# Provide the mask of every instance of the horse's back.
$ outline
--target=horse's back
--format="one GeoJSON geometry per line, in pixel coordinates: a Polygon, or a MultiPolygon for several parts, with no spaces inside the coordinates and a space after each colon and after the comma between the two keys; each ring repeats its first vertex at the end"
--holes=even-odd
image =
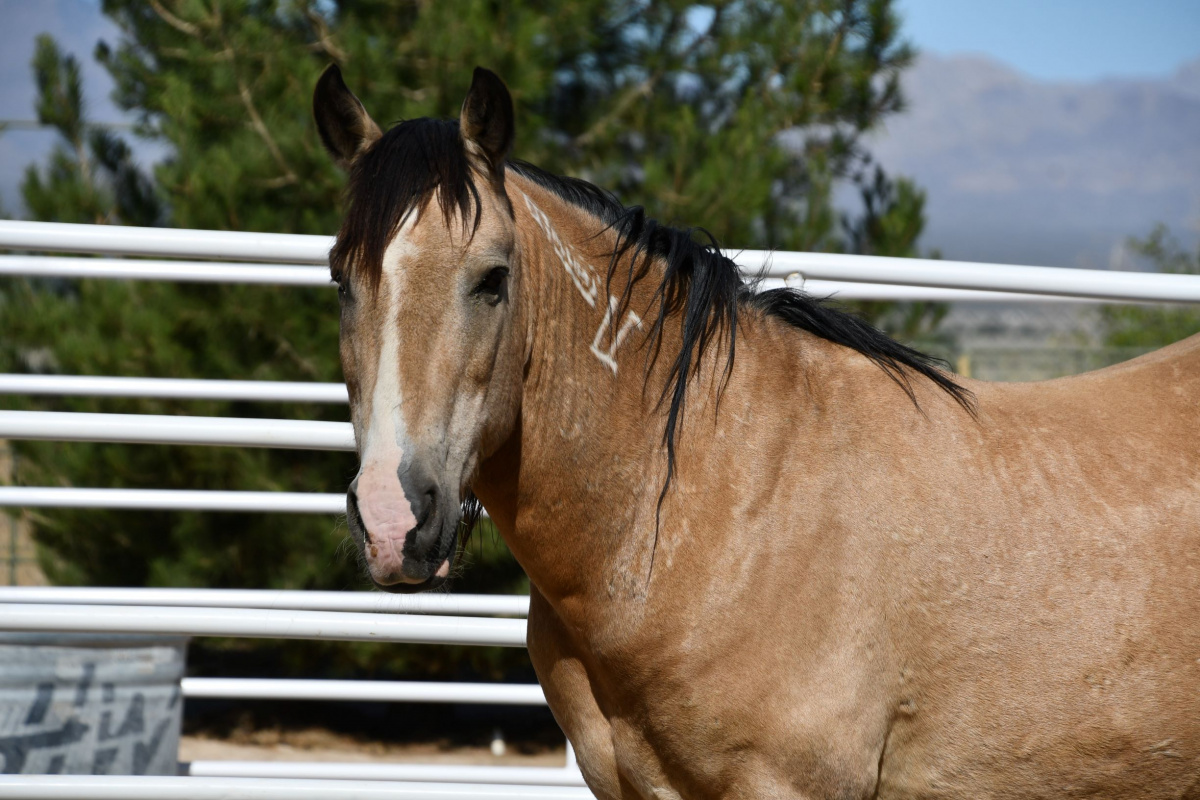
{"type": "Polygon", "coordinates": [[[977,796],[1071,796],[1190,797],[1200,770],[1200,335],[1131,361],[1071,378],[1028,384],[974,384],[980,416],[963,428],[973,434],[955,438],[959,453],[942,472],[953,533],[932,545],[908,578],[924,592],[942,577],[927,566],[938,562],[945,587],[913,598],[938,607],[909,645],[926,672],[924,719],[900,724],[898,742],[911,737],[884,772],[884,783],[900,794],[934,794],[929,783],[941,783],[947,795],[969,791],[977,796]]]}
{"type": "Polygon", "coordinates": [[[1032,383],[972,383],[973,388],[985,394],[1024,395],[1031,399],[1040,399],[1053,403],[1062,403],[1073,408],[1119,403],[1123,405],[1132,402],[1147,408],[1166,402],[1184,413],[1200,414],[1200,333],[1132,359],[1107,367],[1073,376],[1032,383]]]}
{"type": "Polygon", "coordinates": [[[1164,393],[1190,399],[1193,405],[1200,403],[1200,332],[1189,337],[1133,359],[1091,372],[1054,381],[1049,383],[1080,384],[1096,383],[1128,386],[1132,391],[1141,391],[1151,394],[1164,393]]]}
{"type": "Polygon", "coordinates": [[[1120,364],[1074,376],[1035,383],[971,383],[979,399],[981,444],[984,451],[1023,448],[1027,456],[1036,456],[1041,467],[1053,467],[1060,475],[1069,475],[1074,467],[1091,473],[1084,477],[1099,488],[1111,482],[1110,490],[1119,493],[1180,483],[1200,491],[1200,334],[1120,364]]]}

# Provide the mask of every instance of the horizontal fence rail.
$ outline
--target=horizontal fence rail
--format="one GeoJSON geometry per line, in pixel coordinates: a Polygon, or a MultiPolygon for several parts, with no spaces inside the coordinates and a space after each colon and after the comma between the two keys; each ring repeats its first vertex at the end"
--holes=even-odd
{"type": "MultiPolygon", "coordinates": [[[[88,508],[118,510],[145,510],[342,515],[346,509],[346,496],[340,493],[268,492],[211,490],[180,490],[50,487],[0,486],[0,507],[27,508],[88,508]]],[[[483,509],[481,518],[490,517],[483,509]]]]}
{"type": "Polygon", "coordinates": [[[345,385],[340,383],[149,378],[27,374],[0,374],[0,394],[145,398],[339,404],[348,404],[348,395],[345,385]]]}
{"type": "Polygon", "coordinates": [[[590,800],[594,796],[584,788],[561,786],[517,786],[493,784],[392,782],[376,781],[319,781],[295,779],[215,778],[200,780],[189,777],[48,775],[0,775],[0,796],[9,800],[330,800],[335,797],[339,800],[590,800]]]}
{"type": "Polygon", "coordinates": [[[44,604],[4,604],[0,620],[0,630],[15,632],[48,632],[146,634],[244,638],[310,639],[344,641],[368,641],[485,646],[525,647],[525,620],[478,617],[401,615],[261,609],[201,608],[186,607],[44,604]]]}
{"type": "MultiPolygon", "coordinates": [[[[249,263],[221,263],[186,261],[172,261],[0,255],[0,275],[29,277],[33,278],[151,280],[164,281],[316,287],[333,287],[328,268],[299,265],[272,265],[249,263]]],[[[1085,300],[1095,302],[1095,298],[1064,298],[1047,295],[909,286],[835,280],[804,280],[800,274],[794,273],[794,279],[764,278],[761,288],[779,288],[785,286],[802,289],[817,297],[834,296],[844,300],[867,299],[875,300],[968,302],[1039,301],[1085,300]]],[[[758,269],[745,268],[748,279],[758,276],[758,269]]]]}
{"type": "MultiPolygon", "coordinates": [[[[978,303],[1021,302],[1092,303],[1103,302],[1100,298],[1080,297],[1066,297],[1051,295],[900,285],[836,280],[806,279],[798,273],[793,273],[785,278],[770,277],[762,279],[757,286],[761,290],[774,289],[787,287],[801,290],[813,297],[843,301],[860,300],[911,302],[965,302],[978,303]]],[[[748,278],[753,279],[753,274],[746,270],[748,278]]]]}
{"type": "Polygon", "coordinates": [[[188,775],[196,777],[285,778],[320,780],[359,780],[421,782],[446,782],[532,786],[567,786],[584,787],[585,783],[579,769],[572,766],[552,767],[492,766],[445,764],[426,764],[338,762],[220,761],[192,761],[184,766],[188,775]]]}
{"type": "Polygon", "coordinates": [[[182,678],[181,689],[185,698],[201,698],[388,702],[451,703],[471,703],[495,705],[544,706],[548,703],[539,684],[504,684],[410,681],[271,679],[229,678],[182,678]]]}
{"type": "Polygon", "coordinates": [[[147,280],[210,283],[279,285],[289,286],[333,287],[328,266],[272,265],[250,263],[214,263],[206,262],[8,255],[0,257],[0,275],[39,278],[147,280]]]}
{"type": "Polygon", "coordinates": [[[352,427],[350,423],[273,419],[107,414],[0,410],[0,438],[66,441],[82,441],[145,444],[170,444],[354,451],[355,447],[352,427]]]}
{"type": "Polygon", "coordinates": [[[346,508],[346,495],[333,493],[270,492],[206,490],[175,490],[0,486],[0,507],[49,508],[78,508],[259,513],[318,514],[344,515],[346,508]]]}
{"type": "MultiPolygon", "coordinates": [[[[1035,295],[1048,295],[1111,301],[1200,303],[1200,276],[1037,267],[822,253],[751,250],[725,251],[747,275],[792,280],[792,284],[816,294],[835,293],[812,281],[827,281],[1035,295]]],[[[333,239],[321,236],[66,224],[0,220],[0,248],[234,261],[291,262],[297,265],[325,265],[333,239]]]]}
{"type": "MultiPolygon", "coordinates": [[[[1200,276],[1192,275],[1001,265],[966,262],[818,253],[747,250],[729,253],[742,268],[751,272],[765,268],[765,276],[785,279],[794,275],[806,282],[814,279],[874,283],[966,290],[981,290],[1123,301],[1200,303],[1200,276]]],[[[808,283],[801,283],[799,288],[806,288],[808,283]]]]}
{"type": "Polygon", "coordinates": [[[480,616],[493,615],[523,617],[529,613],[529,596],[523,595],[435,594],[391,594],[379,592],[156,588],[60,587],[0,587],[0,603],[139,606],[165,606],[201,608],[276,609],[304,611],[328,611],[394,614],[398,613],[460,616],[480,616]]]}
{"type": "Polygon", "coordinates": [[[6,220],[0,222],[0,249],[88,253],[230,261],[293,262],[327,266],[328,253],[334,242],[333,237],[308,235],[94,225],[6,220]]]}

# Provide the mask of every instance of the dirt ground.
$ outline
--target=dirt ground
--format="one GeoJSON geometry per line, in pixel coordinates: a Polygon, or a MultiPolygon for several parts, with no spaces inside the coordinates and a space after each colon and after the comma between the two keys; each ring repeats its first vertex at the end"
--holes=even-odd
{"type": "Polygon", "coordinates": [[[503,756],[494,756],[488,747],[469,747],[437,742],[415,744],[372,742],[318,728],[297,730],[258,730],[235,734],[228,738],[216,738],[206,734],[183,736],[180,741],[179,760],[185,762],[205,760],[289,761],[455,764],[522,766],[564,766],[566,750],[562,747],[521,753],[521,748],[509,746],[503,756]]]}

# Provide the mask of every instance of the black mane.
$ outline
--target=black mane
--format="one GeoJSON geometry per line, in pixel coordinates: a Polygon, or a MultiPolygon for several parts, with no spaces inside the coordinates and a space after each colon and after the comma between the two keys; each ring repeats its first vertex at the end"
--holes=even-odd
{"type": "MultiPolygon", "coordinates": [[[[668,473],[660,504],[674,473],[676,433],[684,412],[687,384],[710,346],[721,340],[727,347],[726,377],[734,362],[738,311],[751,308],[826,340],[853,349],[870,359],[917,404],[909,375],[929,379],[969,412],[973,412],[973,396],[949,376],[946,363],[898,342],[857,317],[801,292],[786,288],[758,292],[743,279],[735,263],[721,253],[714,238],[704,229],[678,229],[648,218],[640,206],[625,207],[614,195],[584,180],[554,175],[530,164],[512,160],[508,168],[596,217],[617,234],[618,243],[611,255],[608,277],[610,283],[623,262],[628,270],[622,302],[628,304],[633,284],[650,276],[652,265],[662,265],[654,299],[659,311],[651,322],[651,363],[659,357],[664,326],[676,316],[682,342],[679,352],[671,355],[671,371],[661,399],[668,404],[664,440],[668,453],[668,473]]],[[[397,124],[354,163],[347,191],[348,210],[329,260],[336,279],[352,268],[366,270],[369,282],[377,285],[387,244],[411,210],[421,209],[435,197],[447,224],[457,212],[464,225],[479,225],[479,195],[455,120],[415,119],[397,124]]]]}

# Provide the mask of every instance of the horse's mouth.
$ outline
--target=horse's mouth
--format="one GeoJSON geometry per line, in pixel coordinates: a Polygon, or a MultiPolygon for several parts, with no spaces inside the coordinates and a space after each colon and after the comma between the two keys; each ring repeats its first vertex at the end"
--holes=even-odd
{"type": "Polygon", "coordinates": [[[458,533],[456,529],[450,542],[447,554],[439,560],[430,562],[430,574],[425,580],[418,582],[411,582],[400,580],[392,583],[384,584],[372,577],[372,582],[378,589],[391,593],[401,593],[405,594],[422,592],[438,588],[448,580],[453,570],[454,562],[458,549],[458,533]]]}

